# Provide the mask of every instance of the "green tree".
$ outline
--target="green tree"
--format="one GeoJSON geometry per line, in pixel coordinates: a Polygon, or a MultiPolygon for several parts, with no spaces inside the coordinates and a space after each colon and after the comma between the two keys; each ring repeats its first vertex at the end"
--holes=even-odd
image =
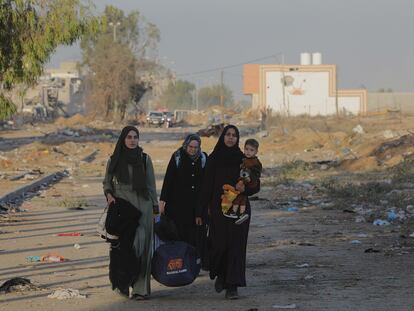
{"type": "Polygon", "coordinates": [[[188,109],[192,108],[193,104],[193,96],[195,88],[195,85],[187,81],[179,80],[174,83],[170,82],[167,88],[163,94],[160,100],[161,104],[166,107],[173,109],[188,109]]]}
{"type": "Polygon", "coordinates": [[[89,110],[98,113],[102,113],[107,117],[116,108],[120,109],[120,113],[124,113],[127,104],[131,97],[130,90],[130,85],[131,81],[135,81],[135,59],[129,48],[123,44],[115,44],[106,40],[99,40],[96,45],[96,50],[94,56],[89,63],[90,69],[93,73],[88,75],[86,80],[88,91],[87,101],[89,110]]]}
{"type": "Polygon", "coordinates": [[[45,64],[59,45],[70,45],[86,33],[93,33],[99,23],[98,19],[92,16],[89,6],[80,0],[0,0],[0,119],[7,118],[15,112],[16,108],[7,94],[16,84],[33,85],[42,73],[45,64]]]}
{"type": "Polygon", "coordinates": [[[201,88],[198,93],[198,99],[200,108],[206,108],[212,106],[221,104],[221,97],[224,106],[230,107],[233,103],[233,94],[230,88],[225,85],[218,84],[207,87],[201,88]]]}
{"type": "Polygon", "coordinates": [[[86,67],[88,72],[86,81],[88,89],[87,101],[87,109],[96,115],[103,114],[107,119],[111,114],[116,113],[123,119],[128,105],[131,101],[138,100],[142,95],[143,89],[149,88],[143,76],[147,76],[151,71],[156,69],[155,63],[149,60],[152,52],[154,52],[160,39],[159,29],[153,24],[149,22],[137,11],[132,11],[127,15],[121,10],[113,6],[106,6],[102,19],[105,21],[95,36],[84,37],[81,43],[83,54],[83,63],[86,67]]]}

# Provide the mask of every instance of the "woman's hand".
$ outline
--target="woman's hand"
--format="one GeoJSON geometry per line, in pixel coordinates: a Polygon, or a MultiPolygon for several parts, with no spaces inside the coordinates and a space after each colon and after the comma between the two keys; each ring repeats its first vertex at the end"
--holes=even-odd
{"type": "Polygon", "coordinates": [[[164,214],[165,210],[165,206],[166,202],[161,200],[159,202],[159,210],[160,214],[164,214]]]}
{"type": "Polygon", "coordinates": [[[196,217],[195,220],[196,225],[200,226],[204,223],[202,223],[202,218],[200,217],[196,217]]]}
{"type": "Polygon", "coordinates": [[[243,193],[245,191],[245,187],[244,183],[240,182],[239,181],[236,185],[236,187],[235,187],[237,191],[240,191],[238,192],[243,193]]]}
{"type": "Polygon", "coordinates": [[[153,205],[153,214],[154,216],[159,215],[159,211],[160,211],[159,205],[153,205]]]}
{"type": "Polygon", "coordinates": [[[115,199],[112,195],[111,193],[107,193],[106,197],[107,199],[108,206],[112,204],[113,203],[115,203],[115,199]]]}

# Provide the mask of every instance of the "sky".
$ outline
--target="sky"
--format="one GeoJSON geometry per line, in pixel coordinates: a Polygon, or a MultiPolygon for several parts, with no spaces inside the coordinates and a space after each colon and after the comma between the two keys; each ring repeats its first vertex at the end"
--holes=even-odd
{"type": "MultiPolygon", "coordinates": [[[[251,62],[256,59],[265,58],[253,63],[278,63],[283,56],[286,64],[300,64],[300,52],[321,52],[323,64],[336,64],[338,68],[338,82],[340,88],[356,88],[365,87],[370,91],[376,91],[381,88],[390,88],[396,91],[414,92],[414,1],[408,0],[233,0],[94,0],[97,12],[102,12],[105,6],[111,4],[125,11],[138,10],[149,20],[159,27],[161,34],[161,41],[159,45],[159,58],[162,63],[176,72],[178,77],[193,82],[199,87],[220,82],[221,70],[195,75],[187,75],[190,73],[251,62]]],[[[224,82],[232,88],[236,99],[242,97],[242,65],[223,69],[224,82]]],[[[56,66],[60,61],[80,59],[79,46],[59,48],[48,66],[56,66]]]]}

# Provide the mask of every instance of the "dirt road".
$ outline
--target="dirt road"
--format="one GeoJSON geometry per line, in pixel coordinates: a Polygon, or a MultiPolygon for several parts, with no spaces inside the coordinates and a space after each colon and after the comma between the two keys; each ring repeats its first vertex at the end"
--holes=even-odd
{"type": "MultiPolygon", "coordinates": [[[[373,226],[372,221],[356,222],[357,215],[348,198],[365,194],[357,183],[351,191],[339,190],[350,195],[342,198],[342,206],[328,209],[332,202],[316,189],[314,184],[303,181],[283,183],[292,176],[317,179],[320,173],[337,176],[337,171],[321,164],[314,170],[303,163],[287,162],[284,170],[270,168],[281,162],[290,153],[295,159],[298,154],[306,161],[323,158],[324,153],[333,159],[339,139],[343,136],[356,145],[355,139],[362,140],[361,148],[374,141],[378,144],[375,130],[370,137],[336,135],[334,144],[330,133],[325,148],[314,144],[313,140],[322,141],[321,134],[308,138],[310,131],[300,132],[297,138],[269,135],[261,140],[261,158],[266,168],[260,199],[252,201],[253,213],[248,244],[247,273],[248,287],[239,289],[240,301],[226,301],[223,294],[214,293],[213,282],[204,271],[193,285],[181,288],[167,288],[152,281],[152,299],[144,302],[129,301],[111,292],[108,276],[108,246],[95,233],[97,220],[104,205],[101,182],[107,158],[112,152],[116,132],[93,132],[83,136],[68,136],[51,127],[37,132],[31,130],[3,133],[0,142],[0,160],[2,165],[0,195],[31,181],[23,179],[13,182],[12,178],[36,167],[47,173],[68,167],[72,175],[22,205],[26,212],[0,216],[0,284],[14,277],[27,277],[37,286],[38,290],[0,294],[0,310],[40,310],[44,311],[85,310],[201,310],[276,310],[282,306],[302,310],[317,311],[321,310],[414,311],[414,280],[412,276],[414,265],[414,238],[409,236],[414,230],[414,224],[407,221],[408,233],[403,233],[405,224],[396,222],[391,225],[382,227],[373,226]],[[57,300],[46,297],[57,288],[74,288],[87,295],[86,299],[57,300]],[[69,260],[58,263],[29,262],[26,257],[44,255],[49,253],[61,255],[69,260]],[[78,237],[62,237],[55,234],[72,232],[83,233],[78,237]],[[96,158],[90,163],[81,159],[96,152],[96,158]],[[74,244],[80,244],[80,249],[75,249],[74,244]],[[81,210],[69,209],[81,206],[81,210]]],[[[185,129],[165,133],[164,129],[142,130],[141,144],[153,160],[159,189],[171,152],[180,146],[185,129]]],[[[380,209],[382,217],[394,205],[408,213],[408,206],[413,207],[414,187],[410,175],[400,182],[400,191],[387,184],[389,177],[387,172],[378,172],[387,183],[374,189],[381,192],[382,197],[374,197],[378,194],[368,187],[364,188],[375,202],[364,202],[364,213],[373,207],[380,209]]],[[[208,152],[213,148],[217,138],[203,138],[203,149],[208,152]]],[[[358,176],[350,171],[347,178],[352,181],[358,176]]],[[[405,175],[404,165],[397,173],[405,175]]],[[[400,149],[405,154],[409,151],[400,149]]]]}
{"type": "MultiPolygon", "coordinates": [[[[248,245],[247,274],[248,287],[240,289],[241,300],[226,301],[223,294],[214,293],[213,284],[205,271],[192,285],[181,288],[167,288],[152,281],[152,299],[144,302],[130,301],[118,296],[111,291],[108,278],[108,245],[95,235],[96,220],[104,204],[100,177],[75,177],[66,179],[23,205],[27,212],[16,214],[8,223],[1,223],[0,246],[0,282],[5,281],[13,277],[25,277],[45,289],[18,293],[0,294],[0,310],[60,310],[181,310],[277,310],[277,306],[296,305],[296,310],[408,310],[414,310],[413,280],[414,256],[412,248],[401,248],[393,253],[384,251],[399,239],[391,227],[375,227],[369,223],[355,223],[353,215],[335,210],[326,211],[311,205],[300,207],[296,213],[275,208],[268,200],[253,201],[253,214],[248,245]],[[81,293],[87,295],[86,299],[57,300],[46,297],[58,287],[79,289],[81,293]],[[26,256],[43,255],[48,253],[58,254],[70,260],[62,263],[31,263],[26,260],[26,256]],[[73,206],[78,202],[83,202],[84,210],[69,210],[70,204],[62,204],[62,199],[69,195],[72,199],[73,206]],[[58,237],[56,233],[79,232],[84,236],[76,237],[58,237]],[[379,249],[380,253],[364,253],[367,248],[379,249]],[[359,240],[361,244],[351,244],[352,240],[359,240]],[[81,245],[80,249],[73,248],[75,243],[81,245]]],[[[290,190],[295,195],[295,187],[280,190],[264,186],[259,198],[272,198],[281,190],[285,196],[290,190]]]]}

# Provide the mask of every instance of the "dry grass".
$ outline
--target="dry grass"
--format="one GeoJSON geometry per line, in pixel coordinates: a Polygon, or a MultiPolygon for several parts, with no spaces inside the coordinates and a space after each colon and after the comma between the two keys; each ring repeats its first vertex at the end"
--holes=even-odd
{"type": "Polygon", "coordinates": [[[294,131],[298,129],[307,128],[317,131],[324,132],[336,132],[341,131],[347,133],[351,133],[353,128],[358,125],[362,126],[365,132],[374,132],[388,129],[392,130],[404,128],[407,129],[414,129],[413,120],[414,116],[407,114],[398,118],[387,116],[364,117],[356,116],[339,116],[341,117],[331,116],[326,117],[320,116],[304,116],[287,117],[279,115],[268,116],[267,125],[269,129],[273,128],[279,130],[281,135],[294,131]]]}
{"type": "Polygon", "coordinates": [[[394,207],[404,209],[413,200],[414,176],[414,160],[406,160],[392,168],[380,172],[353,174],[344,179],[340,176],[327,178],[321,181],[321,190],[333,200],[334,200],[337,206],[341,208],[355,204],[361,204],[369,206],[379,206],[385,202],[387,207],[394,207]]]}

